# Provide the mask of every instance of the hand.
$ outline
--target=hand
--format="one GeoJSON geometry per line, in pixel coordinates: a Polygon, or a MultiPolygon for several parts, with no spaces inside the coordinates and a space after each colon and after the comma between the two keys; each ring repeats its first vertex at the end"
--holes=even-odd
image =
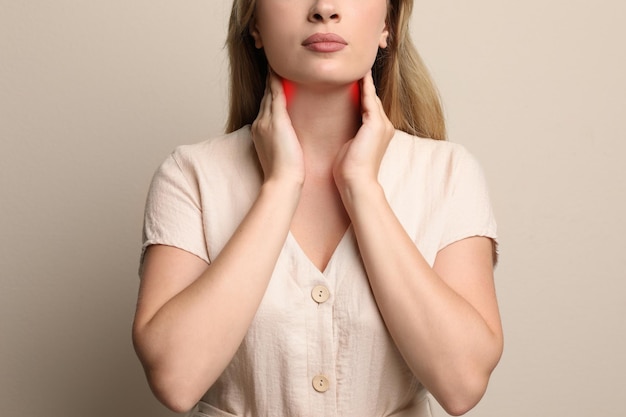
{"type": "Polygon", "coordinates": [[[252,138],[264,173],[265,182],[272,180],[292,180],[302,186],[305,174],[303,152],[291,122],[286,106],[286,99],[280,78],[270,69],[268,73],[265,92],[260,105],[259,113],[251,127],[252,138]]]}
{"type": "Polygon", "coordinates": [[[336,183],[340,191],[348,187],[360,184],[368,184],[377,183],[380,165],[389,143],[395,132],[395,128],[386,115],[381,102],[376,93],[371,72],[368,72],[361,81],[362,125],[354,138],[347,142],[338,154],[334,164],[333,172],[336,183]]]}

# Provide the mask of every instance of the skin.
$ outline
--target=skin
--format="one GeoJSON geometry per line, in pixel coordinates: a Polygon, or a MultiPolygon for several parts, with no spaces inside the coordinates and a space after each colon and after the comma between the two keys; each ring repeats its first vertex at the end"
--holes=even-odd
{"type": "Polygon", "coordinates": [[[250,29],[259,47],[264,47],[272,68],[257,118],[250,130],[265,177],[257,199],[231,239],[210,266],[193,255],[173,247],[154,245],[147,250],[133,332],[134,342],[152,388],[158,398],[170,408],[181,413],[193,407],[229,363],[243,339],[261,301],[287,234],[291,231],[306,255],[322,271],[348,226],[352,224],[379,310],[398,348],[413,373],[451,415],[461,415],[473,407],[484,394],[489,377],[502,353],[502,332],[494,288],[491,240],[476,236],[453,243],[439,252],[431,269],[394,215],[377,180],[380,164],[394,131],[374,90],[370,69],[378,47],[386,47],[385,0],[258,0],[255,25],[250,29]],[[332,31],[348,40],[348,47],[338,53],[324,54],[302,51],[301,41],[313,33],[332,31]],[[289,77],[295,90],[287,108],[282,77],[289,77]],[[361,92],[360,107],[353,97],[353,81],[358,80],[361,92]],[[369,26],[358,19],[368,19],[369,26]]]}
{"type": "Polygon", "coordinates": [[[386,25],[387,5],[385,1],[377,0],[342,0],[340,5],[337,0],[297,0],[293,1],[277,0],[257,0],[255,15],[250,30],[257,48],[263,48],[266,55],[274,71],[281,77],[289,80],[303,87],[314,87],[318,90],[352,83],[362,78],[375,59],[378,47],[385,48],[388,35],[386,25]],[[302,47],[302,42],[314,33],[333,33],[343,38],[348,43],[343,50],[332,54],[314,53],[302,47]],[[285,18],[285,16],[299,16],[295,19],[285,18]]]}

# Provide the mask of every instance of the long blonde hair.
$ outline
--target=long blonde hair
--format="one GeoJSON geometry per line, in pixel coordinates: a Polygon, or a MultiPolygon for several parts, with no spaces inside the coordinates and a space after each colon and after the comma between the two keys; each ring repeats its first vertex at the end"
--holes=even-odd
{"type": "MultiPolygon", "coordinates": [[[[446,136],[444,117],[439,95],[424,64],[411,41],[408,25],[413,6],[413,0],[389,0],[387,21],[389,33],[388,47],[379,51],[373,66],[374,83],[387,115],[394,126],[398,129],[417,136],[443,140],[446,136]]],[[[226,130],[231,132],[253,122],[257,115],[265,87],[268,63],[263,51],[256,48],[249,30],[257,0],[234,0],[230,18],[227,40],[230,62],[230,107],[226,130]]]]}

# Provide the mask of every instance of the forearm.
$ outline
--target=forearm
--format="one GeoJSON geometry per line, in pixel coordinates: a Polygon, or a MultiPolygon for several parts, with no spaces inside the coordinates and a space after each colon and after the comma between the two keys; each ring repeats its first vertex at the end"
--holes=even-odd
{"type": "Polygon", "coordinates": [[[374,296],[391,335],[409,366],[418,379],[444,404],[451,398],[455,400],[461,396],[480,397],[489,375],[499,358],[501,343],[498,336],[474,307],[450,287],[427,263],[390,208],[380,186],[376,183],[361,187],[345,187],[341,192],[344,204],[350,216],[374,296]]]}
{"type": "Polygon", "coordinates": [[[299,185],[272,183],[265,184],[253,206],[222,251],[205,271],[188,286],[166,302],[156,312],[143,314],[141,318],[135,325],[135,341],[142,360],[155,390],[197,392],[191,397],[198,397],[212,384],[231,360],[246,333],[264,294],[289,229],[290,223],[299,198],[299,185]]]}

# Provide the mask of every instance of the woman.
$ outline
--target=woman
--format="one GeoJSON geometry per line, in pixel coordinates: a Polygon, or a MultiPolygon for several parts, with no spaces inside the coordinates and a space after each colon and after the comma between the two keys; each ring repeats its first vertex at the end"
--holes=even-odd
{"type": "Polygon", "coordinates": [[[443,141],[445,131],[436,94],[409,40],[407,24],[413,0],[234,0],[228,43],[231,56],[231,108],[227,135],[177,149],[156,172],[147,201],[139,301],[133,331],[134,342],[154,393],[167,407],[183,413],[197,405],[196,415],[223,416],[429,416],[428,390],[450,415],[462,415],[479,401],[502,352],[502,334],[493,281],[495,224],[479,166],[462,147],[443,141]]]}

